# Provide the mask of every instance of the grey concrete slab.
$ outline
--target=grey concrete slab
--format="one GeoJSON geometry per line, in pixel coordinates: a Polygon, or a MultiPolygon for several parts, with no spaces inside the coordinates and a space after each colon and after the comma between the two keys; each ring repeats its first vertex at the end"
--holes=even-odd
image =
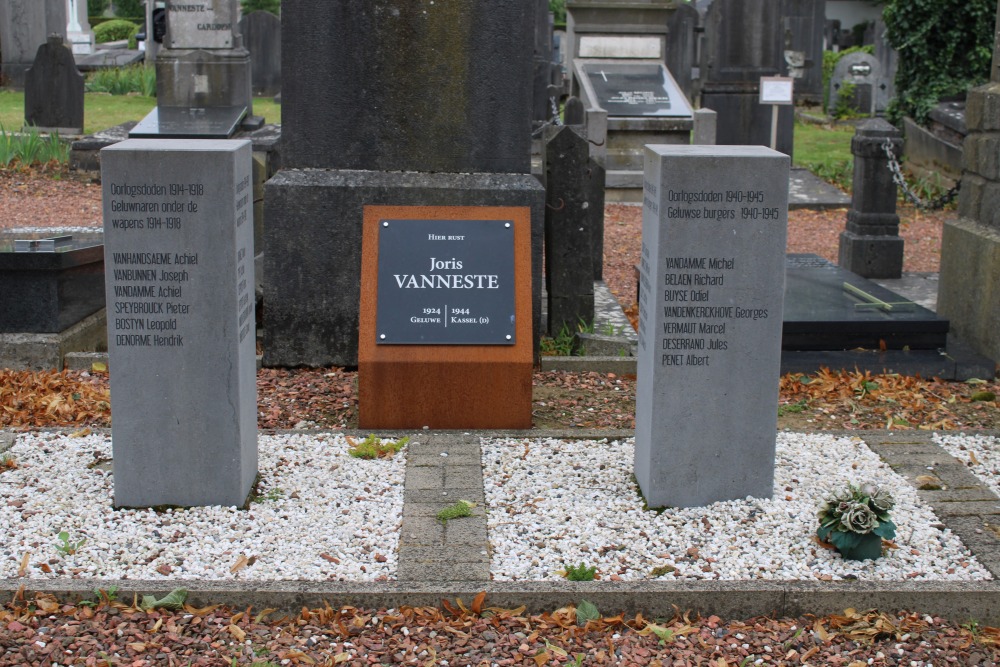
{"type": "Polygon", "coordinates": [[[418,563],[423,563],[440,561],[442,557],[446,554],[450,561],[468,563],[490,563],[489,550],[482,546],[453,546],[448,548],[447,554],[443,553],[441,548],[435,547],[414,547],[401,547],[399,551],[400,561],[406,560],[418,563]]]}
{"type": "Polygon", "coordinates": [[[478,488],[455,489],[446,491],[409,489],[404,490],[404,502],[425,503],[440,503],[442,508],[460,500],[465,500],[479,504],[484,501],[482,486],[478,488]]]}
{"type": "Polygon", "coordinates": [[[405,482],[406,488],[410,490],[444,490],[444,472],[441,466],[435,467],[419,467],[407,466],[405,482]]]}
{"type": "Polygon", "coordinates": [[[474,562],[454,561],[450,559],[446,561],[439,560],[422,563],[401,560],[398,571],[397,576],[400,581],[447,582],[451,584],[464,581],[479,581],[486,582],[490,580],[490,567],[489,562],[474,562]]]}
{"type": "Polygon", "coordinates": [[[8,450],[13,446],[15,438],[14,434],[9,432],[4,431],[0,431],[0,452],[4,452],[8,450]]]}

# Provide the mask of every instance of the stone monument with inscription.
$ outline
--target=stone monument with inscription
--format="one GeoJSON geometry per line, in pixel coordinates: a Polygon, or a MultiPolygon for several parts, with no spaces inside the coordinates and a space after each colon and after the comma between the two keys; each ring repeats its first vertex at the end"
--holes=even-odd
{"type": "Polygon", "coordinates": [[[257,474],[255,325],[251,143],[243,140],[126,140],[101,150],[105,236],[107,321],[113,412],[114,502],[117,507],[244,505],[257,474]]]}
{"type": "Polygon", "coordinates": [[[358,366],[362,262],[362,232],[367,206],[482,207],[524,208],[530,211],[530,269],[525,266],[515,278],[531,287],[532,348],[536,349],[540,324],[541,248],[544,190],[530,173],[532,40],[537,3],[533,0],[400,0],[302,0],[282,7],[282,170],[265,184],[264,277],[264,364],[268,366],[358,366]]]}
{"type": "Polygon", "coordinates": [[[770,497],[772,492],[782,328],[789,162],[788,156],[759,146],[652,146],[646,149],[640,281],[638,371],[636,422],[635,474],[649,507],[690,507],[749,496],[770,497]]]}
{"type": "Polygon", "coordinates": [[[128,133],[131,138],[229,138],[252,111],[250,56],[242,41],[238,26],[238,0],[167,0],[167,33],[156,57],[157,107],[128,133]]]}

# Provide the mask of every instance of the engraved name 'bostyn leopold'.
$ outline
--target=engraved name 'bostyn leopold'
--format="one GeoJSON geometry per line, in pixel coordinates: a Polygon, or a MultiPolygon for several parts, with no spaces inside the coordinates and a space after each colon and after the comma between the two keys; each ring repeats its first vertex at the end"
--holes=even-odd
{"type": "Polygon", "coordinates": [[[462,271],[464,262],[455,258],[444,260],[431,257],[429,274],[392,274],[400,289],[499,289],[499,276],[494,274],[435,273],[439,271],[462,271]]]}

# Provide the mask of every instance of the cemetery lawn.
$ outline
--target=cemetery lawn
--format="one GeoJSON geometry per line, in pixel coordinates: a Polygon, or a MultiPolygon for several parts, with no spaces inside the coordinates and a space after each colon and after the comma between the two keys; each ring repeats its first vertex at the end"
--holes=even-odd
{"type": "MultiPolygon", "coordinates": [[[[84,134],[94,133],[130,121],[139,121],[156,106],[156,98],[137,95],[112,95],[105,93],[86,93],[84,97],[84,134]]],[[[24,93],[0,89],[0,127],[7,131],[16,131],[21,129],[24,123],[24,93]]],[[[273,98],[254,98],[254,115],[263,116],[268,123],[280,123],[280,105],[274,103],[273,98]]]]}

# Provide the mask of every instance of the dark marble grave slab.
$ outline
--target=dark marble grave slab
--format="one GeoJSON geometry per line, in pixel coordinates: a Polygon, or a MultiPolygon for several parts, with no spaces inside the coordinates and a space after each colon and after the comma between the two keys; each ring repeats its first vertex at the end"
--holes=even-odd
{"type": "MultiPolygon", "coordinates": [[[[69,243],[57,245],[54,251],[15,252],[15,236],[2,236],[0,240],[0,283],[4,286],[0,293],[0,333],[58,333],[105,307],[104,278],[104,249],[100,241],[93,238],[75,238],[69,243]]],[[[46,236],[17,234],[16,239],[41,238],[46,236]]]]}
{"type": "Polygon", "coordinates": [[[226,139],[231,137],[247,113],[247,107],[242,106],[222,107],[191,108],[185,107],[156,107],[128,133],[130,138],[178,138],[226,139]]]}
{"type": "Polygon", "coordinates": [[[587,82],[600,106],[607,111],[609,116],[691,117],[692,111],[685,97],[664,65],[656,63],[622,63],[595,61],[582,64],[587,82]]]}
{"type": "Polygon", "coordinates": [[[855,348],[901,350],[936,349],[945,348],[949,325],[949,321],[877,284],[839,267],[815,255],[805,254],[789,254],[786,259],[786,281],[782,349],[787,350],[847,350],[855,348]]]}

